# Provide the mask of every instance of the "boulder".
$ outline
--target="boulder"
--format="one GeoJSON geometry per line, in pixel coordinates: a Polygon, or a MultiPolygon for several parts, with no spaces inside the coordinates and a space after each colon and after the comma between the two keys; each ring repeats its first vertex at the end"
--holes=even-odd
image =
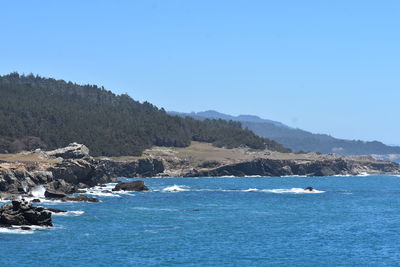
{"type": "Polygon", "coordinates": [[[61,157],[64,159],[76,159],[80,158],[89,157],[89,150],[85,145],[74,142],[75,143],[70,143],[67,147],[61,148],[55,150],[44,152],[49,156],[57,157],[61,157]]]}
{"type": "Polygon", "coordinates": [[[46,198],[61,199],[67,197],[66,194],[65,194],[61,192],[54,191],[48,190],[46,190],[44,194],[46,198]]]}
{"type": "Polygon", "coordinates": [[[62,199],[64,201],[70,201],[87,202],[99,202],[99,199],[98,199],[94,197],[89,197],[85,195],[79,195],[75,196],[68,196],[62,199]]]}
{"type": "Polygon", "coordinates": [[[51,213],[42,207],[36,207],[31,205],[28,201],[22,200],[14,200],[11,204],[7,204],[3,205],[0,209],[0,225],[2,226],[9,227],[14,225],[19,226],[23,225],[26,226],[32,225],[45,226],[52,226],[51,213]]]}
{"type": "Polygon", "coordinates": [[[114,191],[118,191],[122,190],[127,191],[145,191],[150,190],[146,187],[148,186],[145,186],[144,181],[138,180],[139,181],[125,182],[120,182],[111,190],[114,191]]]}
{"type": "Polygon", "coordinates": [[[46,186],[49,191],[56,191],[61,193],[68,194],[76,193],[78,190],[78,186],[68,183],[64,180],[62,179],[58,179],[47,184],[46,186]]]}

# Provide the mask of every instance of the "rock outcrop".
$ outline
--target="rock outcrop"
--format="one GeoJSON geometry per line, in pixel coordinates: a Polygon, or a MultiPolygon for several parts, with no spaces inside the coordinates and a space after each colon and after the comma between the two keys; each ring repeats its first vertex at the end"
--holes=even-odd
{"type": "Polygon", "coordinates": [[[78,195],[74,196],[68,196],[60,200],[64,201],[68,201],[85,202],[99,202],[100,200],[94,197],[89,197],[85,195],[78,195]]]}
{"type": "Polygon", "coordinates": [[[114,187],[113,191],[118,191],[122,190],[127,191],[145,191],[150,190],[146,187],[148,186],[145,186],[144,181],[138,180],[139,181],[125,182],[120,182],[114,187]]]}
{"type": "Polygon", "coordinates": [[[45,193],[45,197],[51,199],[56,199],[67,202],[68,201],[87,202],[99,202],[99,199],[98,199],[94,197],[88,197],[84,195],[67,196],[67,195],[61,192],[46,190],[45,193]]]}
{"type": "Polygon", "coordinates": [[[89,186],[93,186],[97,184],[94,176],[96,167],[96,162],[89,158],[85,159],[66,159],[50,168],[50,170],[53,174],[53,180],[63,180],[70,184],[77,185],[81,184],[89,186]]]}
{"type": "Polygon", "coordinates": [[[31,225],[42,226],[52,226],[52,222],[51,213],[42,207],[36,207],[24,200],[14,201],[10,204],[4,204],[0,209],[0,226],[6,227],[15,226],[27,226],[31,225]]]}
{"type": "Polygon", "coordinates": [[[259,175],[262,176],[288,176],[292,175],[309,176],[322,176],[345,175],[358,175],[364,173],[378,174],[389,173],[400,173],[400,167],[398,164],[391,162],[367,161],[347,160],[343,158],[339,158],[331,160],[318,160],[312,161],[302,160],[277,160],[260,158],[255,160],[226,165],[216,168],[208,170],[197,171],[193,171],[187,174],[188,177],[215,176],[238,176],[238,177],[259,175]]]}
{"type": "Polygon", "coordinates": [[[47,151],[44,153],[51,157],[60,157],[64,159],[76,159],[80,158],[89,157],[89,150],[85,145],[74,142],[75,143],[70,143],[67,147],[61,148],[55,150],[49,151],[47,151]]]}
{"type": "Polygon", "coordinates": [[[96,177],[101,181],[102,176],[111,177],[150,177],[158,175],[164,171],[164,165],[162,161],[158,159],[152,158],[142,158],[135,161],[126,162],[122,162],[110,160],[99,160],[96,170],[96,177]]]}

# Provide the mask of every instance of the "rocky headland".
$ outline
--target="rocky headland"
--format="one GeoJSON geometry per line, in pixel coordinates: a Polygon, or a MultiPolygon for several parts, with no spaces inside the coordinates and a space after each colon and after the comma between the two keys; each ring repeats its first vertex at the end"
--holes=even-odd
{"type": "MultiPolygon", "coordinates": [[[[61,199],[65,201],[95,201],[81,196],[68,196],[68,194],[81,193],[83,189],[106,183],[117,182],[117,177],[192,177],[215,176],[289,176],[293,175],[306,176],[322,176],[376,174],[400,174],[400,165],[393,162],[376,160],[368,156],[345,157],[336,155],[322,155],[314,153],[300,154],[250,150],[246,148],[232,149],[215,148],[204,143],[195,143],[188,148],[167,148],[156,147],[145,152],[142,157],[106,158],[95,158],[90,156],[89,149],[84,145],[71,142],[69,146],[51,151],[37,150],[16,155],[0,158],[0,198],[5,199],[13,199],[17,196],[31,197],[34,190],[39,186],[44,187],[46,197],[61,199]]],[[[140,183],[117,183],[115,190],[125,190],[138,191],[147,189],[145,185],[140,183]]]]}
{"type": "Polygon", "coordinates": [[[0,200],[10,200],[12,204],[5,204],[0,209],[0,227],[8,227],[12,225],[18,225],[29,229],[28,225],[47,226],[52,226],[51,214],[64,211],[33,206],[32,203],[42,202],[36,196],[35,192],[41,188],[46,199],[62,201],[98,202],[98,198],[85,196],[85,189],[111,182],[117,183],[112,191],[145,191],[149,190],[143,181],[121,182],[116,179],[120,177],[176,177],[257,176],[322,176],[376,174],[400,174],[400,165],[393,162],[376,160],[368,156],[345,157],[336,155],[322,155],[314,153],[298,154],[251,150],[247,148],[230,149],[216,148],[208,144],[194,142],[189,148],[177,148],[155,147],[145,151],[142,157],[96,158],[90,156],[89,150],[85,145],[72,143],[66,147],[50,151],[38,150],[0,157],[0,200]],[[31,203],[23,199],[31,199],[31,203]]]}

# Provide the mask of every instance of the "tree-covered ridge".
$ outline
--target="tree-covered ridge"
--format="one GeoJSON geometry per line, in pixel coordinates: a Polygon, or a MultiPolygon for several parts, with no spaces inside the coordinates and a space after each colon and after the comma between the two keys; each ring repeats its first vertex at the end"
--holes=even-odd
{"type": "Polygon", "coordinates": [[[272,150],[289,151],[274,141],[259,137],[249,130],[242,129],[240,122],[220,120],[211,120],[199,121],[192,118],[184,118],[169,115],[164,111],[147,102],[141,103],[134,100],[126,94],[118,95],[94,85],[79,85],[74,83],[31,75],[26,76],[13,73],[0,77],[0,150],[16,151],[24,149],[31,149],[39,147],[51,149],[63,146],[74,141],[86,144],[91,150],[93,155],[140,155],[144,149],[149,148],[154,145],[163,146],[185,147],[189,145],[191,141],[200,141],[211,142],[216,146],[233,148],[243,145],[256,149],[268,148],[272,150]]]}

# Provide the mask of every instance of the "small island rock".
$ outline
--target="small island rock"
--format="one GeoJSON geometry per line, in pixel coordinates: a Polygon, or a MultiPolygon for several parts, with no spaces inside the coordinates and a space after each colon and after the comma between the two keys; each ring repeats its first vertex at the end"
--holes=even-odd
{"type": "Polygon", "coordinates": [[[147,191],[149,190],[147,186],[145,186],[144,181],[138,180],[137,181],[127,182],[120,182],[111,190],[114,191],[118,191],[122,190],[127,191],[147,191]]]}

